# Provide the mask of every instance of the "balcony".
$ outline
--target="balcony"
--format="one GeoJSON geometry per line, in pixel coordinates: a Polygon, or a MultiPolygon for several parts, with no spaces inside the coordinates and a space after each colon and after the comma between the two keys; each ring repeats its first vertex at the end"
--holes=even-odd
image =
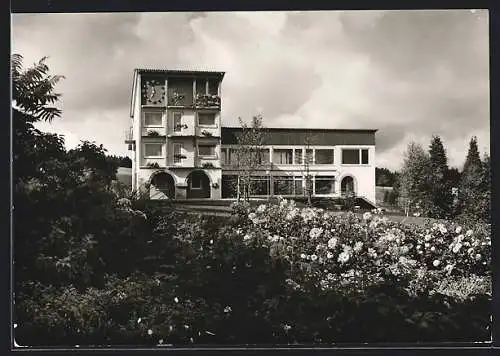
{"type": "Polygon", "coordinates": [[[219,109],[221,104],[221,101],[220,96],[216,95],[204,94],[197,94],[195,98],[195,102],[194,104],[196,108],[215,108],[219,109]]]}
{"type": "Polygon", "coordinates": [[[219,138],[220,136],[220,131],[219,127],[215,126],[214,127],[204,126],[200,126],[196,128],[196,135],[201,138],[219,138]]]}

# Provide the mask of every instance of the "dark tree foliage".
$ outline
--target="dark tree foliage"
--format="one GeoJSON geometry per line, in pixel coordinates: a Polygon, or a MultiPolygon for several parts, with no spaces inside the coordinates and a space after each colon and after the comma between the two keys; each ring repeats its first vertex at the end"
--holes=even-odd
{"type": "Polygon", "coordinates": [[[468,219],[479,219],[486,222],[490,222],[490,202],[491,188],[490,165],[490,160],[487,155],[484,161],[481,161],[477,145],[477,137],[472,137],[470,141],[469,148],[462,172],[458,189],[458,202],[456,206],[456,214],[468,219]]]}
{"type": "Polygon", "coordinates": [[[132,168],[132,161],[129,157],[125,156],[108,155],[107,158],[109,162],[117,166],[117,167],[121,167],[132,168]]]}
{"type": "Polygon", "coordinates": [[[376,172],[375,170],[376,178],[376,186],[391,187],[394,185],[396,177],[396,173],[389,170],[390,169],[376,167],[376,172]]]}
{"type": "Polygon", "coordinates": [[[440,137],[435,135],[432,138],[429,148],[429,159],[430,168],[428,177],[431,203],[428,215],[429,217],[438,218],[446,218],[451,215],[452,203],[452,187],[449,180],[447,180],[449,171],[446,153],[440,137]]]}

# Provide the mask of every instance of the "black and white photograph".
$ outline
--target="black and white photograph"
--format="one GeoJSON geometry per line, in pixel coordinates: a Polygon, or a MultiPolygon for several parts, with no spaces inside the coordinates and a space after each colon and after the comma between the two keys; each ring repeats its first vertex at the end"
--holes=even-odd
{"type": "Polygon", "coordinates": [[[12,195],[12,348],[96,348],[269,347],[465,343],[491,344],[492,312],[489,11],[485,9],[365,10],[188,12],[11,13],[12,195]]]}

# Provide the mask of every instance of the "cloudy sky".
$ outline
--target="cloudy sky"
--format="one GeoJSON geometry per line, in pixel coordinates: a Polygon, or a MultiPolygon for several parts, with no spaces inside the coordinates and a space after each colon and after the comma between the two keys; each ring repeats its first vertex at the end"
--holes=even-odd
{"type": "Polygon", "coordinates": [[[57,87],[62,94],[63,118],[39,126],[44,130],[65,134],[68,148],[85,139],[102,143],[112,154],[129,155],[123,134],[130,122],[129,109],[133,69],[139,67],[216,70],[224,71],[222,113],[224,125],[237,125],[239,115],[245,119],[260,113],[269,127],[377,128],[377,166],[398,169],[402,160],[402,153],[411,139],[428,146],[431,135],[438,134],[443,138],[451,166],[462,166],[470,137],[476,134],[481,152],[489,152],[489,58],[488,15],[486,10],[414,11],[346,11],[290,12],[52,14],[16,14],[12,16],[12,52],[24,55],[26,66],[46,55],[52,73],[67,77],[57,87]]]}

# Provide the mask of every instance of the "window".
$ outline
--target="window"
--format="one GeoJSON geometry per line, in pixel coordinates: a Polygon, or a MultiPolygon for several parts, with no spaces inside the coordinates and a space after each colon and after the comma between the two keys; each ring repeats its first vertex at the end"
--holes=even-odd
{"type": "Polygon", "coordinates": [[[368,164],[369,158],[368,160],[369,154],[368,149],[363,149],[361,150],[362,158],[362,164],[368,164]]]}
{"type": "Polygon", "coordinates": [[[295,149],[295,164],[302,164],[302,149],[295,149]]]}
{"type": "Polygon", "coordinates": [[[238,177],[235,175],[222,175],[221,184],[222,182],[222,198],[233,198],[237,197],[237,189],[238,177]]]}
{"type": "Polygon", "coordinates": [[[273,151],[273,163],[278,164],[292,164],[292,150],[290,149],[277,149],[273,151]]]}
{"type": "Polygon", "coordinates": [[[333,164],[334,162],[334,153],[333,149],[316,149],[316,164],[333,164]]]}
{"type": "Polygon", "coordinates": [[[179,112],[174,112],[173,115],[173,124],[174,132],[180,132],[182,128],[181,125],[182,114],[179,112]]]}
{"type": "Polygon", "coordinates": [[[303,195],[303,181],[302,177],[295,177],[294,180],[294,190],[295,188],[294,194],[297,195],[303,195]]]}
{"type": "Polygon", "coordinates": [[[198,154],[201,156],[213,156],[217,155],[215,153],[216,146],[214,145],[199,145],[198,148],[198,154]]]}
{"type": "Polygon", "coordinates": [[[343,149],[342,152],[342,164],[358,164],[360,163],[359,150],[360,149],[343,149]]]}
{"type": "Polygon", "coordinates": [[[190,179],[190,188],[193,189],[202,189],[202,176],[199,174],[191,174],[190,179]]]}
{"type": "Polygon", "coordinates": [[[182,158],[181,159],[182,150],[183,146],[182,143],[174,143],[173,146],[173,154],[174,152],[173,161],[175,163],[180,163],[182,158]]]}
{"type": "Polygon", "coordinates": [[[274,194],[277,195],[293,195],[294,193],[294,181],[293,177],[283,176],[277,176],[275,177],[274,178],[274,194]]]}
{"type": "Polygon", "coordinates": [[[213,79],[209,79],[211,80],[208,80],[208,94],[213,95],[218,95],[218,88],[219,84],[217,80],[213,79]]]}
{"type": "Polygon", "coordinates": [[[163,126],[162,113],[160,112],[145,112],[144,115],[144,125],[147,126],[163,126]]]}
{"type": "Polygon", "coordinates": [[[145,150],[144,156],[147,157],[162,157],[162,152],[163,144],[161,143],[148,143],[144,144],[144,152],[145,150]]]}
{"type": "Polygon", "coordinates": [[[266,177],[252,177],[250,181],[250,195],[254,196],[258,196],[269,195],[269,179],[266,177]]]}
{"type": "Polygon", "coordinates": [[[215,126],[215,114],[213,113],[199,113],[198,116],[198,122],[199,126],[215,126]]]}
{"type": "Polygon", "coordinates": [[[197,79],[196,82],[196,94],[199,95],[205,95],[206,93],[206,80],[204,79],[197,79]]]}
{"type": "Polygon", "coordinates": [[[306,163],[313,164],[314,162],[314,153],[313,149],[306,149],[305,154],[305,155],[304,159],[306,163]]]}
{"type": "Polygon", "coordinates": [[[334,194],[335,192],[335,188],[334,186],[335,182],[335,178],[332,176],[316,176],[315,181],[315,194],[334,194]]]}
{"type": "Polygon", "coordinates": [[[261,149],[259,150],[258,163],[261,164],[266,164],[270,162],[270,153],[269,149],[261,149]]]}

